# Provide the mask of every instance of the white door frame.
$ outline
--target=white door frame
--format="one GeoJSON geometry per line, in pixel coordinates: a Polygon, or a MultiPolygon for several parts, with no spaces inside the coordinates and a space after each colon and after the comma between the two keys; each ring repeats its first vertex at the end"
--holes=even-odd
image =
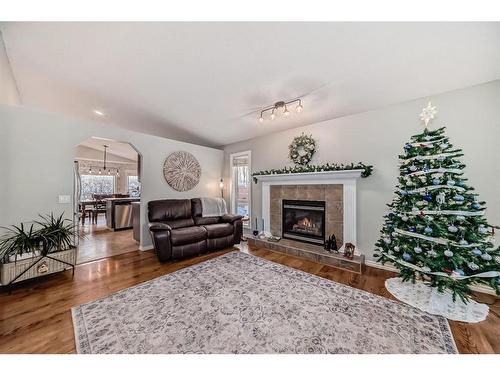
{"type": "Polygon", "coordinates": [[[234,177],[233,168],[234,164],[233,162],[234,158],[246,155],[248,156],[249,183],[248,200],[249,198],[248,207],[248,216],[250,220],[244,223],[244,227],[250,226],[251,221],[252,203],[252,179],[251,156],[251,150],[248,150],[229,154],[230,162],[230,212],[234,214],[236,209],[236,195],[235,193],[236,187],[234,183],[234,177]]]}

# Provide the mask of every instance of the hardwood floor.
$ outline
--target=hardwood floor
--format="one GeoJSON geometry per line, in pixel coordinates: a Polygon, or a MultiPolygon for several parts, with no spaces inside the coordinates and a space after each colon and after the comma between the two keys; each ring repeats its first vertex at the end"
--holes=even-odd
{"type": "MultiPolygon", "coordinates": [[[[0,353],[75,353],[73,328],[70,307],[104,297],[114,292],[223,254],[236,249],[229,249],[199,257],[180,261],[160,264],[152,251],[142,252],[138,250],[77,266],[73,280],[70,271],[18,284],[11,294],[0,290],[0,353]]],[[[384,286],[385,278],[394,277],[394,273],[379,269],[368,267],[363,275],[359,275],[291,256],[262,249],[248,249],[246,245],[241,245],[239,250],[329,279],[393,299],[384,286]]],[[[487,321],[476,324],[449,322],[460,353],[500,353],[500,303],[493,296],[479,295],[481,301],[492,303],[487,321]]]]}
{"type": "Polygon", "coordinates": [[[132,229],[121,230],[113,232],[107,228],[105,218],[100,216],[96,225],[88,222],[80,226],[80,233],[84,235],[79,244],[77,252],[77,264],[80,264],[121,254],[137,250],[138,246],[133,237],[132,229]]]}

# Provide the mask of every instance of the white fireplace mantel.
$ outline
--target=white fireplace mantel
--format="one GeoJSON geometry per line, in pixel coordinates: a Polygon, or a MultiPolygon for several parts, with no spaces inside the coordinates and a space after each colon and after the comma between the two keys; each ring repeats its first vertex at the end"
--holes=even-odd
{"type": "Polygon", "coordinates": [[[270,198],[270,186],[275,185],[318,185],[339,184],[343,185],[343,240],[344,244],[350,242],[357,246],[356,235],[356,203],[357,199],[356,186],[357,181],[361,176],[363,170],[357,168],[356,170],[338,171],[311,172],[301,173],[279,174],[259,175],[253,176],[261,183],[262,195],[262,212],[264,223],[264,232],[270,236],[270,209],[271,205],[270,198]]]}

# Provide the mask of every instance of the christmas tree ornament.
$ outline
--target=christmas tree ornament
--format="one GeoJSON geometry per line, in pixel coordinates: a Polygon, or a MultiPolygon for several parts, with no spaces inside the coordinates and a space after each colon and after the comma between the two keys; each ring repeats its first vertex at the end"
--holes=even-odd
{"type": "Polygon", "coordinates": [[[427,226],[427,227],[424,228],[424,230],[425,234],[429,235],[432,234],[433,230],[432,228],[427,226]]]}
{"type": "Polygon", "coordinates": [[[426,272],[431,272],[431,269],[429,268],[430,267],[425,266],[421,267],[421,269],[422,271],[428,273],[426,272]]]}
{"type": "Polygon", "coordinates": [[[463,202],[465,198],[463,198],[465,197],[459,194],[457,194],[454,196],[454,200],[458,202],[463,202]]]}
{"type": "Polygon", "coordinates": [[[432,181],[433,185],[439,185],[441,184],[441,180],[438,178],[434,178],[432,181]]]}
{"type": "Polygon", "coordinates": [[[427,181],[427,177],[425,176],[419,176],[419,180],[422,182],[426,182],[427,181]]]}
{"type": "Polygon", "coordinates": [[[455,275],[453,276],[464,276],[465,274],[464,270],[459,268],[455,269],[454,269],[452,273],[455,275]]]}
{"type": "Polygon", "coordinates": [[[414,227],[410,227],[407,229],[411,232],[416,232],[416,228],[414,227]]]}
{"type": "Polygon", "coordinates": [[[481,234],[485,234],[489,231],[488,230],[483,224],[481,224],[478,229],[478,232],[481,234]]]}
{"type": "Polygon", "coordinates": [[[478,248],[474,248],[472,251],[472,254],[477,255],[475,256],[479,256],[482,255],[482,251],[478,248]]]}
{"type": "Polygon", "coordinates": [[[457,217],[456,215],[456,220],[461,222],[465,221],[466,217],[465,219],[465,216],[459,215],[457,217]]]}
{"type": "Polygon", "coordinates": [[[417,167],[415,165],[411,165],[409,168],[409,170],[413,172],[417,170],[417,167]]]}
{"type": "Polygon", "coordinates": [[[458,231],[458,227],[457,227],[453,225],[449,225],[451,226],[447,226],[449,227],[447,228],[450,233],[456,233],[458,231]]]}
{"type": "Polygon", "coordinates": [[[418,246],[414,247],[414,252],[418,254],[421,253],[422,253],[422,248],[418,246]]]}
{"type": "Polygon", "coordinates": [[[385,239],[384,237],[384,241],[386,244],[390,244],[391,243],[391,239],[387,237],[385,239]]]}
{"type": "Polygon", "coordinates": [[[432,196],[428,193],[426,193],[423,198],[425,200],[429,202],[430,201],[432,201],[432,196]]]}
{"type": "Polygon", "coordinates": [[[409,216],[404,215],[401,217],[402,221],[407,222],[409,218],[407,217],[409,216]]]}
{"type": "Polygon", "coordinates": [[[455,181],[451,179],[450,179],[446,181],[446,184],[449,186],[453,186],[455,185],[455,181]]]}
{"type": "Polygon", "coordinates": [[[462,239],[459,241],[459,245],[464,246],[468,245],[468,241],[464,240],[466,239],[462,239]]]}
{"type": "Polygon", "coordinates": [[[396,252],[399,252],[400,251],[400,247],[398,246],[396,246],[392,249],[396,252]]]}
{"type": "Polygon", "coordinates": [[[481,207],[482,206],[478,203],[474,203],[470,206],[475,209],[480,209],[481,207]]]}
{"type": "Polygon", "coordinates": [[[406,253],[403,253],[402,257],[405,261],[410,262],[412,260],[412,256],[409,254],[405,252],[406,253]]]}
{"type": "Polygon", "coordinates": [[[492,260],[492,256],[490,254],[486,253],[485,253],[481,255],[481,258],[486,261],[488,261],[492,260]]]}
{"type": "Polygon", "coordinates": [[[444,253],[444,255],[448,257],[451,257],[455,254],[450,250],[445,250],[444,253]]]}
{"type": "Polygon", "coordinates": [[[436,202],[439,204],[444,204],[446,200],[446,197],[444,192],[441,192],[437,194],[436,198],[436,202]]]}
{"type": "Polygon", "coordinates": [[[474,271],[479,269],[479,266],[473,262],[469,262],[468,264],[467,262],[467,265],[470,269],[474,271]]]}

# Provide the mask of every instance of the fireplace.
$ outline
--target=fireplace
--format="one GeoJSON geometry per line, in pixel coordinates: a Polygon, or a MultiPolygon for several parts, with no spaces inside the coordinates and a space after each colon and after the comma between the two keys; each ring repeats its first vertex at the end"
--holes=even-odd
{"type": "Polygon", "coordinates": [[[325,201],[295,200],[290,200],[282,199],[282,237],[300,241],[323,245],[325,237],[325,201]]]}

